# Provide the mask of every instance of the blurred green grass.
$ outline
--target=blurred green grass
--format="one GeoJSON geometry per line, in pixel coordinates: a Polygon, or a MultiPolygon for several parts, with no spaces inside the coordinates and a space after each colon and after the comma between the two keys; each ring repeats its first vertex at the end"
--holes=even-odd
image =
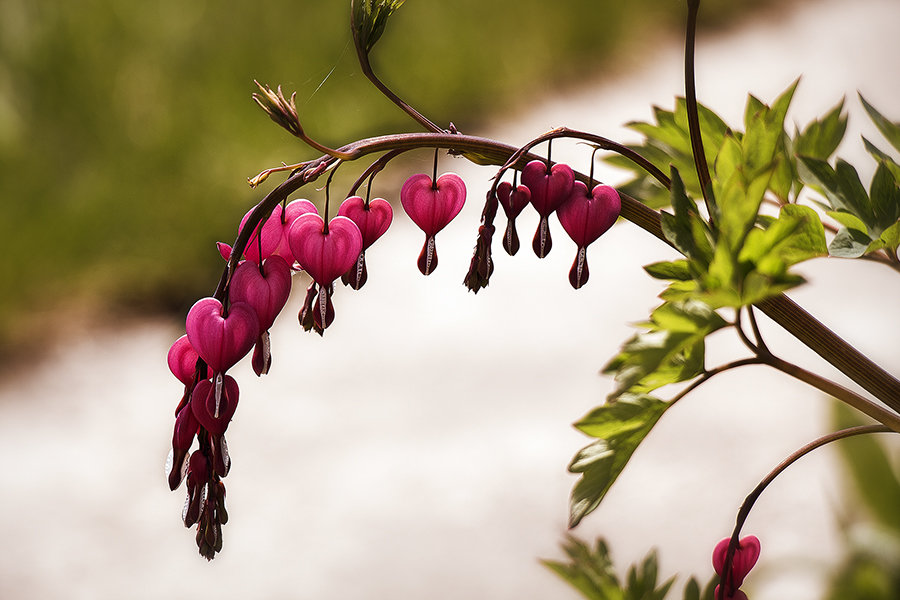
{"type": "MultiPolygon", "coordinates": [[[[348,2],[340,0],[251,2],[83,0],[3,0],[0,4],[0,195],[3,205],[0,235],[6,249],[0,265],[0,357],[10,358],[38,346],[75,315],[101,320],[110,314],[184,314],[191,302],[214,289],[221,264],[213,242],[233,239],[240,216],[262,196],[248,188],[245,178],[268,166],[310,158],[314,155],[269,121],[250,99],[254,79],[297,92],[297,105],[308,133],[333,147],[355,138],[415,128],[408,118],[371,88],[357,70],[348,27],[348,2]]],[[[471,131],[480,122],[607,70],[631,68],[665,36],[678,36],[684,19],[684,3],[670,0],[582,0],[494,2],[471,0],[436,2],[409,0],[397,13],[372,57],[379,74],[404,98],[440,124],[453,120],[462,131],[471,131]]],[[[780,3],[707,0],[703,8],[706,25],[728,24],[749,11],[780,3]]]]}

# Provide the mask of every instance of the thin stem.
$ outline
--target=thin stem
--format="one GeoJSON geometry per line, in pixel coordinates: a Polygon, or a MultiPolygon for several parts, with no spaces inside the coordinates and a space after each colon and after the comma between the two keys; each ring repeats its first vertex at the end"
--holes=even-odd
{"type": "Polygon", "coordinates": [[[885,409],[879,405],[827,379],[768,353],[759,356],[763,363],[810,385],[842,401],[878,421],[896,432],[900,433],[900,415],[894,412],[885,409]]]}
{"type": "Polygon", "coordinates": [[[741,341],[753,352],[758,355],[760,352],[759,346],[750,340],[747,336],[743,328],[742,319],[743,308],[738,308],[736,311],[734,326],[741,341]]]}
{"type": "Polygon", "coordinates": [[[762,364],[762,361],[757,357],[752,357],[738,360],[725,364],[703,373],[703,375],[693,382],[669,401],[670,406],[674,404],[686,396],[708,380],[717,375],[726,371],[737,368],[742,366],[762,364]]]}
{"type": "MultiPolygon", "coordinates": [[[[723,572],[726,578],[730,576],[735,552],[739,543],[741,530],[755,503],[769,484],[796,461],[820,447],[835,441],[859,435],[875,433],[889,433],[893,431],[883,425],[866,425],[845,429],[825,435],[804,446],[790,455],[763,479],[745,499],[738,513],[723,568],[723,572]]],[[[720,574],[719,586],[720,597],[724,597],[725,589],[730,582],[723,580],[720,574]]]]}
{"type": "MultiPolygon", "coordinates": [[[[386,153],[373,163],[361,174],[348,191],[348,197],[355,195],[358,189],[367,178],[368,180],[368,189],[370,192],[372,180],[376,174],[385,168],[389,162],[407,150],[393,150],[386,153]]],[[[368,191],[367,193],[366,205],[368,206],[368,191]]]]}
{"type": "MultiPolygon", "coordinates": [[[[900,414],[900,382],[826,327],[793,301],[782,294],[755,304],[766,315],[862,387],[900,414]]],[[[352,161],[373,153],[431,147],[447,148],[453,153],[471,152],[478,155],[479,159],[500,166],[519,168],[538,157],[515,147],[490,139],[459,134],[429,133],[412,133],[391,135],[359,140],[340,148],[352,161]]],[[[263,198],[251,212],[233,245],[233,252],[214,294],[221,301],[226,296],[227,284],[253,230],[267,212],[293,192],[322,175],[337,160],[330,156],[323,156],[307,163],[263,198]]],[[[661,229],[659,213],[626,194],[620,193],[622,203],[621,216],[640,227],[663,242],[671,246],[661,229]]],[[[586,182],[586,175],[576,173],[576,177],[586,182]]]]}
{"type": "Polygon", "coordinates": [[[714,199],[711,193],[711,177],[703,146],[696,95],[695,74],[695,48],[697,20],[701,0],[688,0],[688,21],[686,31],[685,56],[685,74],[686,104],[690,137],[696,170],[698,175],[701,191],[710,213],[710,220],[714,222],[717,213],[714,199]]]}
{"type": "Polygon", "coordinates": [[[753,333],[760,351],[764,353],[771,354],[771,353],[762,337],[755,315],[754,309],[751,304],[747,309],[748,314],[753,333]]]}

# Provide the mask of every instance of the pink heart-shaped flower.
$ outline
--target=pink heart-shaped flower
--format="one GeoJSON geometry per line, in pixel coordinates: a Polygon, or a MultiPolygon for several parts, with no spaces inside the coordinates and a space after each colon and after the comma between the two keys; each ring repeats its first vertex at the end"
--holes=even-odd
{"type": "Polygon", "coordinates": [[[240,302],[232,303],[226,316],[221,301],[214,298],[205,298],[196,302],[189,311],[186,321],[187,337],[193,347],[214,372],[223,373],[250,351],[259,333],[259,320],[253,307],[246,303],[240,302]]]}
{"type": "Polygon", "coordinates": [[[288,300],[291,287],[291,268],[281,256],[271,255],[263,262],[262,273],[258,265],[250,261],[245,261],[238,265],[233,274],[229,288],[229,298],[233,303],[246,302],[256,311],[260,330],[258,334],[268,330],[288,300]]]}
{"type": "Polygon", "coordinates": [[[509,182],[501,182],[497,188],[498,199],[507,217],[507,224],[502,243],[504,249],[510,256],[515,255],[518,251],[520,244],[515,222],[516,218],[530,201],[531,195],[529,188],[523,185],[518,185],[515,189],[509,182]]]}
{"type": "Polygon", "coordinates": [[[271,255],[279,255],[286,260],[289,265],[292,265],[296,260],[290,248],[289,239],[289,233],[290,227],[297,218],[304,214],[311,213],[318,214],[316,206],[311,201],[304,199],[298,199],[287,204],[283,212],[283,222],[280,221],[281,231],[281,238],[278,245],[271,255]]]}
{"type": "Polygon", "coordinates": [[[712,560],[715,572],[728,581],[733,590],[737,590],[742,584],[746,576],[757,562],[760,554],[760,542],[757,537],[751,535],[741,539],[735,552],[732,561],[730,578],[724,575],[723,571],[730,541],[730,538],[725,538],[718,543],[713,551],[712,560]]]}
{"type": "Polygon", "coordinates": [[[238,385],[232,377],[224,375],[218,401],[216,397],[216,384],[211,380],[202,380],[196,387],[192,395],[190,408],[198,422],[212,434],[219,436],[225,432],[238,404],[239,392],[238,385]]]}
{"type": "Polygon", "coordinates": [[[199,355],[188,340],[187,335],[183,335],[175,341],[168,351],[167,360],[170,370],[177,379],[187,386],[189,386],[193,384],[196,369],[196,365],[199,355]]]}
{"type": "Polygon", "coordinates": [[[295,258],[302,268],[321,286],[330,286],[334,281],[354,265],[362,249],[362,236],[356,224],[346,216],[336,216],[330,221],[326,233],[323,219],[318,214],[306,213],[297,218],[291,226],[289,233],[290,248],[295,258]]]}
{"type": "Polygon", "coordinates": [[[556,210],[570,196],[574,182],[574,173],[569,166],[561,163],[553,165],[548,172],[546,163],[539,160],[530,161],[521,171],[521,183],[530,190],[531,202],[541,217],[546,218],[556,210]]]}
{"type": "MultiPolygon", "coordinates": [[[[291,254],[287,237],[287,233],[292,222],[302,214],[318,212],[315,205],[307,199],[291,201],[283,210],[281,205],[276,205],[272,212],[262,225],[262,236],[257,240],[258,225],[254,231],[245,247],[244,256],[258,264],[261,260],[273,255],[279,255],[290,263],[295,259],[291,254]]],[[[253,209],[244,215],[241,221],[240,228],[244,227],[253,209]]]]}
{"type": "Polygon", "coordinates": [[[613,225],[620,214],[621,202],[618,192],[613,187],[605,185],[596,185],[588,195],[586,185],[580,181],[576,181],[569,197],[557,210],[557,215],[562,226],[579,248],[584,248],[597,239],[613,225]]]}
{"type": "Polygon", "coordinates": [[[428,174],[413,175],[405,181],[400,193],[401,203],[405,211],[417,226],[424,231],[427,237],[433,237],[449,223],[463,208],[466,197],[466,187],[464,181],[455,173],[444,173],[434,183],[428,174]]]}
{"type": "Polygon", "coordinates": [[[368,207],[361,196],[351,196],[344,200],[338,210],[338,215],[350,218],[358,227],[362,236],[362,250],[364,251],[386,232],[392,221],[392,209],[390,204],[382,198],[376,198],[370,201],[368,207]]]}
{"type": "Polygon", "coordinates": [[[511,183],[504,181],[499,184],[497,188],[497,193],[498,199],[508,219],[515,219],[521,212],[531,201],[531,191],[526,185],[519,185],[514,189],[511,183]]]}

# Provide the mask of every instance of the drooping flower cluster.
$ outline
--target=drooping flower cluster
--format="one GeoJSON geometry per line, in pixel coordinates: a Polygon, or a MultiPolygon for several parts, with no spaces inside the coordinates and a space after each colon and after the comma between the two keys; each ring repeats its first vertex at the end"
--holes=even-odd
{"type": "Polygon", "coordinates": [[[715,572],[719,575],[722,583],[715,588],[714,599],[719,600],[747,600],[746,594],[739,589],[747,575],[756,563],[760,554],[760,542],[756,536],[746,536],[739,541],[732,557],[730,568],[726,574],[725,570],[730,542],[730,538],[725,538],[718,543],[713,551],[712,560],[715,572]]]}
{"type": "MultiPolygon", "coordinates": [[[[305,329],[321,334],[334,322],[334,283],[339,277],[344,284],[358,291],[367,281],[366,250],[387,231],[393,219],[392,207],[385,199],[366,200],[353,194],[344,200],[334,217],[328,220],[327,196],[324,216],[310,200],[298,200],[276,207],[246,234],[256,207],[241,220],[238,239],[249,238],[240,250],[240,260],[235,260],[232,247],[219,242],[219,252],[230,263],[216,296],[198,300],[186,315],[186,334],[173,343],[168,358],[171,371],[184,384],[184,393],[176,410],[172,449],[167,467],[168,486],[174,491],[186,480],[187,496],[182,518],[187,527],[198,524],[197,541],[201,554],[210,560],[222,547],[221,527],[227,520],[224,479],[231,465],[225,434],[238,405],[239,385],[227,372],[254,348],[251,364],[258,377],[269,372],[272,364],[269,330],[289,299],[293,274],[302,270],[311,278],[298,318],[305,329]]],[[[508,218],[503,247],[514,255],[519,245],[514,220],[529,203],[539,212],[540,222],[533,246],[537,255],[544,258],[551,248],[548,218],[554,211],[579,250],[569,278],[576,289],[587,281],[586,247],[610,227],[619,215],[619,196],[613,188],[598,185],[589,192],[586,185],[575,180],[571,168],[559,164],[549,168],[543,161],[533,161],[521,172],[522,185],[498,184],[493,203],[495,213],[498,198],[508,218]]],[[[423,275],[431,275],[438,265],[435,237],[459,214],[466,200],[466,185],[458,175],[449,172],[437,177],[437,154],[433,175],[411,175],[400,190],[400,201],[408,217],[425,233],[425,241],[416,264],[423,275]]],[[[488,257],[493,226],[487,222],[480,228],[478,245],[488,257]]],[[[486,277],[492,267],[488,258],[486,277]]]]}

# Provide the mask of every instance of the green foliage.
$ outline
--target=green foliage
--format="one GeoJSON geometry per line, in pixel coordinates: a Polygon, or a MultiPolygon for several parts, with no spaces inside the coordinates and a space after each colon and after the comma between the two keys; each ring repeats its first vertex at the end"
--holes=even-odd
{"type": "Polygon", "coordinates": [[[355,40],[363,51],[368,54],[383,34],[388,20],[392,14],[403,4],[405,0],[351,0],[351,13],[352,19],[351,26],[355,40]]]}
{"type": "Polygon", "coordinates": [[[684,600],[715,600],[714,596],[717,577],[713,577],[702,591],[699,584],[693,576],[685,586],[684,595],[684,600]]]}
{"type": "Polygon", "coordinates": [[[651,551],[640,565],[631,565],[623,584],[616,574],[606,543],[602,539],[598,540],[593,550],[585,543],[573,537],[569,537],[562,547],[569,558],[569,562],[562,562],[547,560],[540,561],[589,600],[663,600],[674,582],[675,576],[658,585],[658,560],[655,551],[651,551]]]}
{"type": "Polygon", "coordinates": [[[569,466],[569,471],[582,476],[573,488],[570,502],[569,527],[576,527],[587,514],[596,509],[637,448],[668,407],[668,403],[646,395],[637,396],[627,395],[595,409],[574,425],[589,435],[600,438],[577,453],[569,466]]]}

